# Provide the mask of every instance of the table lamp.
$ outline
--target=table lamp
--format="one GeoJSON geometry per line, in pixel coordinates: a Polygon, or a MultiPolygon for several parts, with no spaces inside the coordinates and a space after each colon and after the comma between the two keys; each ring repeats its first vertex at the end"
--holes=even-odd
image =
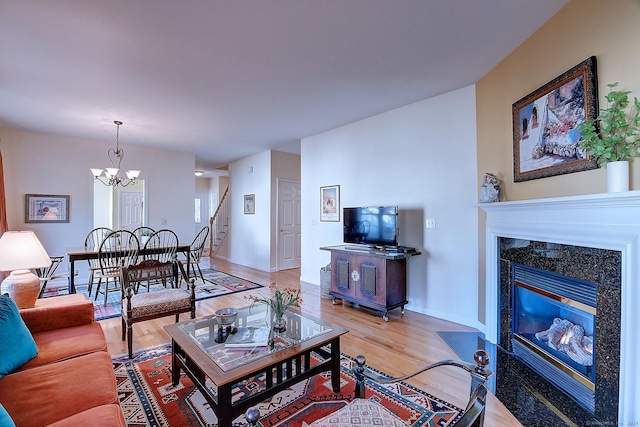
{"type": "Polygon", "coordinates": [[[11,271],[10,275],[3,281],[0,287],[0,294],[8,293],[19,308],[26,308],[34,306],[40,291],[40,279],[28,269],[48,267],[51,263],[51,259],[36,236],[32,231],[7,231],[0,238],[0,271],[11,271]]]}

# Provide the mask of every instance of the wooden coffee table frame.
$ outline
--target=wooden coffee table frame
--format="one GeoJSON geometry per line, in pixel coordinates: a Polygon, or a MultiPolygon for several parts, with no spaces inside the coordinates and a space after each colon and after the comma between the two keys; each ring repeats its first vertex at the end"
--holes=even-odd
{"type": "Polygon", "coordinates": [[[231,427],[233,420],[243,414],[248,408],[257,404],[296,383],[325,371],[330,371],[333,391],[337,393],[340,391],[340,338],[347,330],[313,318],[315,322],[331,327],[332,330],[298,344],[250,362],[245,365],[226,371],[222,370],[186,333],[179,329],[179,325],[201,320],[196,319],[169,325],[164,327],[172,338],[172,382],[175,387],[180,381],[180,370],[183,370],[201,392],[217,416],[219,427],[231,427]],[[232,402],[232,387],[245,380],[264,373],[266,380],[265,388],[244,399],[232,402]],[[311,367],[311,353],[317,353],[323,360],[311,367]],[[205,385],[207,377],[217,386],[217,395],[205,385]]]}

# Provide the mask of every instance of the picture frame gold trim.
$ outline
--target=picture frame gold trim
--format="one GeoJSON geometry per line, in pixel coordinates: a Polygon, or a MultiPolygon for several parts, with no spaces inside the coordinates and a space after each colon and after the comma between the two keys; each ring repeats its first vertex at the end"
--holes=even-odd
{"type": "Polygon", "coordinates": [[[598,114],[598,102],[596,68],[596,57],[592,56],[516,102],[512,104],[514,183],[598,168],[597,162],[579,147],[580,133],[575,127],[580,123],[589,119],[595,119],[598,114]]]}

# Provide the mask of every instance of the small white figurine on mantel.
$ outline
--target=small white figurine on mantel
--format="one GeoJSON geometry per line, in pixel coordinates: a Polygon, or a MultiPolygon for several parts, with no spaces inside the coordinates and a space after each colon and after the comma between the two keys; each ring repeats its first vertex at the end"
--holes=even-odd
{"type": "Polygon", "coordinates": [[[485,173],[481,187],[480,199],[480,203],[485,203],[500,202],[500,188],[502,184],[502,180],[495,175],[490,173],[485,173]]]}

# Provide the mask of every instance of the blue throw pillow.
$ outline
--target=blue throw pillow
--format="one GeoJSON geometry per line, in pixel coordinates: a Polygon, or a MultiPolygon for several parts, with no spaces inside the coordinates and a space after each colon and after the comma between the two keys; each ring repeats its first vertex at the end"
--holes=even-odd
{"type": "Polygon", "coordinates": [[[0,426],[5,427],[16,427],[14,422],[13,421],[10,416],[1,404],[0,405],[0,426]]]}
{"type": "Polygon", "coordinates": [[[8,294],[0,295],[0,378],[10,373],[37,355],[37,348],[34,339],[25,324],[14,301],[10,298],[8,294]]]}

